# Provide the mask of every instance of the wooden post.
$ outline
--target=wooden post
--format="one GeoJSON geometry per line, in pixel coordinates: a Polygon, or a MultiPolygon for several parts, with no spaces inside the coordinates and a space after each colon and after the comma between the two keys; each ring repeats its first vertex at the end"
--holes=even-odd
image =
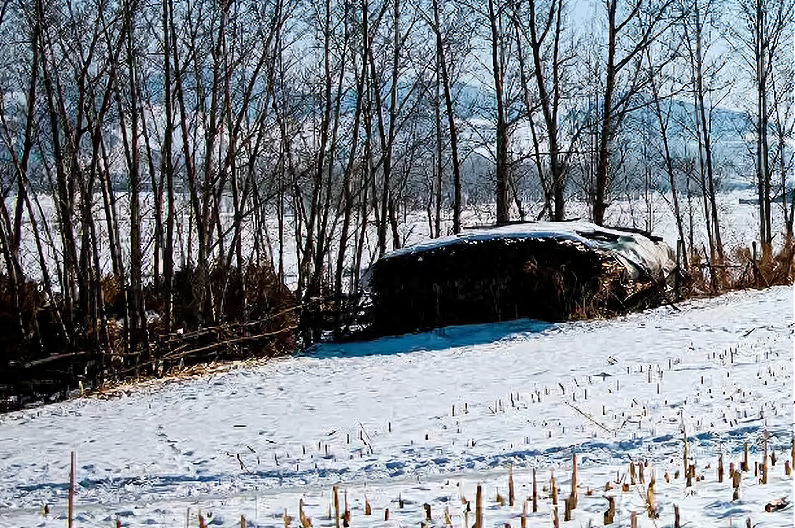
{"type": "Polygon", "coordinates": [[[364,515],[369,517],[372,513],[371,505],[368,498],[365,495],[365,508],[364,515]]]}
{"type": "Polygon", "coordinates": [[[384,511],[384,521],[388,521],[389,519],[389,509],[387,506],[384,511]]]}
{"type": "Polygon", "coordinates": [[[521,520],[521,528],[527,528],[527,500],[524,500],[522,509],[521,520]]]}
{"type": "Polygon", "coordinates": [[[741,468],[742,471],[745,472],[749,471],[749,453],[748,442],[747,438],[744,442],[744,454],[742,463],[741,468]]]}
{"type": "Polygon", "coordinates": [[[718,482],[721,483],[723,482],[724,472],[724,464],[723,453],[721,452],[719,456],[717,472],[718,476],[718,482]]]}
{"type": "Polygon", "coordinates": [[[431,506],[428,502],[423,505],[425,513],[426,521],[431,521],[432,516],[431,515],[431,506]]]}
{"type": "Polygon", "coordinates": [[[246,528],[247,526],[245,516],[241,515],[240,522],[240,528],[246,528]]]}
{"type": "Polygon", "coordinates": [[[637,513],[633,511],[633,512],[630,513],[630,522],[631,528],[638,528],[638,526],[637,513]]]}
{"type": "Polygon", "coordinates": [[[70,475],[68,497],[67,528],[73,528],[74,504],[74,499],[76,483],[76,456],[74,451],[71,452],[70,469],[70,475]]]}
{"type": "Polygon", "coordinates": [[[559,514],[557,506],[555,506],[552,511],[553,515],[553,527],[555,528],[559,528],[560,526],[559,514]]]}
{"type": "Polygon", "coordinates": [[[532,512],[535,513],[538,511],[537,488],[536,468],[533,468],[533,473],[532,496],[532,512]]]}
{"type": "Polygon", "coordinates": [[[673,506],[674,510],[674,528],[681,528],[680,523],[679,505],[675,505],[673,506]]]}
{"type": "Polygon", "coordinates": [[[630,461],[629,466],[630,484],[634,486],[636,483],[636,469],[634,461],[630,461]]]}
{"type": "Polygon", "coordinates": [[[571,496],[565,499],[564,500],[564,522],[567,522],[571,520],[571,511],[572,509],[571,504],[573,501],[571,496]]]}

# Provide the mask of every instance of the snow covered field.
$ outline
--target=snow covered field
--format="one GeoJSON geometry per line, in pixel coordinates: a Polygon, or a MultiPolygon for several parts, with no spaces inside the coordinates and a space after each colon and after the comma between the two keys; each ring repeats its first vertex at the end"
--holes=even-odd
{"type": "Polygon", "coordinates": [[[425,518],[424,503],[430,503],[434,525],[445,525],[445,507],[455,528],[465,524],[463,497],[473,503],[465,521],[474,524],[475,486],[484,486],[484,527],[519,527],[523,500],[530,495],[533,467],[539,472],[539,512],[527,514],[527,527],[552,526],[549,480],[553,470],[564,497],[569,495],[572,454],[579,458],[579,504],[570,521],[560,526],[601,526],[608,494],[616,498],[615,526],[630,526],[630,512],[638,512],[639,526],[673,526],[673,505],[680,507],[682,527],[743,526],[750,515],[754,526],[793,527],[793,508],[766,514],[763,506],[772,499],[792,496],[793,478],[783,476],[793,430],[793,290],[784,286],[760,292],[740,292],[641,313],[614,320],[553,324],[526,321],[460,327],[363,343],[323,345],[303,355],[172,384],[150,383],[127,390],[109,400],[86,398],[0,416],[0,527],[65,526],[70,451],[77,452],[76,527],[112,526],[118,517],[123,526],[197,526],[200,509],[209,526],[239,526],[243,514],[248,526],[283,528],[285,509],[297,528],[299,499],[315,528],[334,527],[329,511],[333,484],[350,505],[352,528],[418,526],[425,518]],[[644,512],[645,485],[605,490],[607,481],[628,481],[629,460],[647,461],[646,482],[655,474],[659,519],[651,520],[644,512]],[[751,444],[751,470],[743,475],[739,500],[733,502],[730,479],[717,483],[717,456],[739,465],[745,439],[751,444]],[[753,477],[753,461],[760,461],[764,431],[777,458],[765,486],[753,477]],[[682,474],[683,422],[688,436],[691,461],[704,478],[686,489],[682,474]],[[508,470],[512,464],[518,503],[513,507],[496,502],[497,493],[507,498],[508,470]],[[365,499],[372,505],[372,516],[364,516],[365,499]]]}

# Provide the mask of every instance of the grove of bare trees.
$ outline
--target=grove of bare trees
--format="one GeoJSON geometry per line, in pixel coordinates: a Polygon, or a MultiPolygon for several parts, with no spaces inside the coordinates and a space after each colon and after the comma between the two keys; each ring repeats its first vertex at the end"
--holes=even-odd
{"type": "Polygon", "coordinates": [[[411,217],[425,216],[431,237],[461,232],[468,208],[489,208],[497,225],[525,219],[564,220],[585,211],[596,224],[610,223],[611,205],[624,194],[666,200],[675,215],[683,255],[702,252],[693,231],[707,234],[709,263],[720,267],[725,261],[719,194],[725,181],[746,181],[756,189],[760,248],[769,257],[775,244],[793,233],[793,0],[379,0],[2,0],[0,7],[0,183],[0,247],[7,330],[37,354],[85,349],[143,355],[160,336],[253,321],[254,275],[264,273],[291,288],[308,342],[320,337],[312,316],[323,309],[339,314],[361,288],[364,270],[378,257],[405,244],[411,217]],[[771,211],[782,208],[786,233],[776,232],[771,211]],[[39,314],[46,305],[47,331],[39,314]]]}

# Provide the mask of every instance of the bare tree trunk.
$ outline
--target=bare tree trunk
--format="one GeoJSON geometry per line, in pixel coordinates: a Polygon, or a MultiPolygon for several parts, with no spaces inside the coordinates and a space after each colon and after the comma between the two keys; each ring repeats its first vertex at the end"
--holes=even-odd
{"type": "Polygon", "coordinates": [[[488,11],[490,27],[490,45],[492,68],[492,75],[495,91],[497,119],[496,128],[496,186],[495,190],[496,212],[496,225],[506,224],[510,221],[508,190],[509,171],[508,150],[509,146],[508,127],[504,97],[504,76],[503,65],[500,50],[500,44],[503,38],[501,24],[501,6],[495,6],[495,0],[488,0],[488,11]]]}
{"type": "MultiPolygon", "coordinates": [[[[561,100],[561,70],[560,41],[563,29],[562,0],[556,0],[550,3],[549,11],[544,19],[539,21],[536,14],[535,3],[529,3],[529,21],[530,45],[533,56],[533,71],[538,91],[538,102],[543,114],[549,153],[549,176],[543,179],[549,182],[553,204],[552,217],[555,221],[565,220],[565,181],[560,150],[558,116],[561,100]],[[551,31],[553,41],[551,63],[551,87],[547,87],[548,81],[545,77],[545,69],[542,56],[544,44],[551,31]],[[542,24],[539,32],[539,23],[542,24]]],[[[538,152],[536,157],[540,159],[538,152]]]]}
{"type": "Polygon", "coordinates": [[[446,113],[448,121],[448,126],[452,163],[454,193],[453,198],[453,232],[457,234],[461,231],[462,187],[458,140],[458,131],[455,119],[456,115],[451,94],[451,82],[447,60],[445,56],[440,22],[439,5],[439,0],[433,0],[434,31],[436,36],[436,45],[439,67],[444,95],[446,113]]]}
{"type": "Polygon", "coordinates": [[[124,0],[125,22],[127,26],[125,44],[127,73],[131,84],[129,88],[130,105],[129,126],[129,139],[127,135],[127,124],[120,106],[121,129],[127,155],[130,186],[130,291],[129,300],[130,328],[133,348],[147,340],[146,332],[142,288],[141,218],[140,207],[141,178],[140,169],[140,105],[138,93],[138,78],[134,45],[134,33],[137,4],[131,3],[135,0],[124,0]]]}
{"type": "Polygon", "coordinates": [[[694,0],[693,7],[693,22],[692,33],[687,40],[693,72],[693,87],[697,116],[699,139],[699,155],[704,173],[702,177],[706,179],[705,191],[709,199],[709,207],[704,221],[712,225],[708,230],[711,235],[711,253],[713,260],[713,264],[722,264],[724,259],[723,248],[720,231],[719,215],[717,205],[711,141],[711,120],[705,107],[704,69],[703,65],[704,59],[702,30],[703,24],[698,0],[694,0]]]}
{"type": "Polygon", "coordinates": [[[612,137],[615,131],[615,125],[613,117],[613,95],[615,88],[617,71],[616,58],[617,35],[618,29],[616,21],[617,0],[609,0],[607,4],[608,8],[608,34],[606,76],[603,100],[597,160],[594,203],[593,204],[593,221],[598,225],[604,225],[604,217],[607,207],[607,196],[610,172],[610,146],[612,137]]]}
{"type": "MultiPolygon", "coordinates": [[[[623,120],[631,109],[630,103],[635,95],[648,85],[648,79],[641,78],[639,64],[640,54],[669,30],[683,14],[674,15],[669,12],[674,4],[674,0],[638,1],[627,6],[629,12],[619,19],[617,11],[620,4],[618,0],[606,0],[608,23],[607,57],[605,67],[605,81],[601,107],[593,204],[593,222],[600,225],[604,223],[606,210],[609,204],[609,196],[611,173],[612,142],[623,120]],[[619,36],[625,34],[630,24],[636,26],[638,34],[633,36],[628,48],[624,48],[619,41],[619,36]],[[633,66],[632,71],[627,72],[618,92],[616,87],[621,75],[629,66],[633,66]]],[[[663,62],[671,60],[677,55],[673,52],[663,62]]]]}
{"type": "Polygon", "coordinates": [[[174,126],[172,84],[172,65],[171,56],[177,54],[172,47],[176,45],[172,38],[174,30],[173,11],[173,0],[163,0],[162,5],[163,61],[164,85],[164,108],[165,116],[162,159],[161,160],[161,169],[165,175],[166,207],[168,213],[166,219],[165,248],[163,259],[163,271],[164,275],[163,290],[163,310],[164,324],[166,332],[171,332],[173,323],[173,297],[172,293],[174,282],[174,240],[175,218],[176,214],[175,205],[174,170],[173,161],[173,140],[174,126]]]}
{"type": "MultiPolygon", "coordinates": [[[[651,73],[650,86],[654,102],[654,112],[658,122],[658,126],[663,146],[663,155],[665,166],[665,170],[667,175],[672,196],[672,202],[677,229],[678,238],[683,244],[686,239],[685,235],[681,210],[677,189],[674,165],[674,160],[671,152],[669,140],[669,126],[670,110],[664,113],[660,101],[659,91],[657,86],[656,77],[653,72],[653,68],[650,56],[647,49],[647,57],[651,73]]],[[[688,268],[688,257],[685,251],[681,256],[683,260],[682,264],[685,270],[688,268]]]]}

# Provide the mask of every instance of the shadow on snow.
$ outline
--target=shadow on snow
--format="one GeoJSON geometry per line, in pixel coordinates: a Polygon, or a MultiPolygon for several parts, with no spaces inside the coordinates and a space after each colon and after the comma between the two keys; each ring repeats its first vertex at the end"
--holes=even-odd
{"type": "Polygon", "coordinates": [[[322,359],[340,357],[359,357],[379,355],[391,355],[421,351],[436,351],[445,349],[477,346],[502,341],[510,341],[516,339],[523,339],[535,335],[540,336],[559,331],[561,324],[527,319],[519,319],[506,322],[452,326],[437,329],[422,333],[385,337],[370,341],[339,343],[323,343],[307,349],[300,355],[322,359]]]}

